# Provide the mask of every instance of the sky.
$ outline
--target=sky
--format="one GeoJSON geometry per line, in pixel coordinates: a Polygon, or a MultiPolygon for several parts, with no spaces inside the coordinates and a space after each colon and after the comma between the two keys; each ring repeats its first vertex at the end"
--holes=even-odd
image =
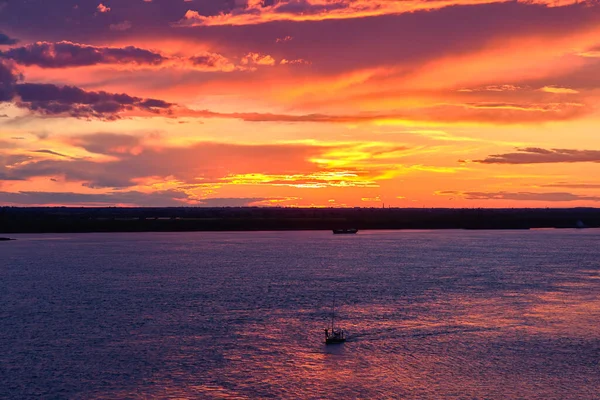
{"type": "Polygon", "coordinates": [[[0,206],[212,206],[357,207],[600,207],[600,2],[593,0],[221,0],[0,0],[0,206]]]}

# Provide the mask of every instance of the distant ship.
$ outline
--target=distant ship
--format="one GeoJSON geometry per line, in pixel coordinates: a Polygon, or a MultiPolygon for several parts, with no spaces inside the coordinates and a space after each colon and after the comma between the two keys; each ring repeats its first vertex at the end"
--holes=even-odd
{"type": "Polygon", "coordinates": [[[4,237],[0,237],[0,241],[10,241],[15,240],[15,239],[4,237]]]}
{"type": "Polygon", "coordinates": [[[342,229],[333,229],[333,233],[336,234],[356,234],[358,231],[358,229],[354,228],[346,228],[342,229]]]}

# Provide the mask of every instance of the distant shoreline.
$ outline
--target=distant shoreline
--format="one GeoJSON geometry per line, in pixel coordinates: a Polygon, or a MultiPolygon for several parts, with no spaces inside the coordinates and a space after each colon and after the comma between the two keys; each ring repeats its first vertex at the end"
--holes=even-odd
{"type": "Polygon", "coordinates": [[[364,208],[338,209],[288,208],[78,208],[34,208],[0,207],[0,234],[29,233],[80,233],[103,232],[176,232],[199,231],[278,231],[327,230],[349,228],[361,230],[372,230],[441,229],[496,230],[550,228],[600,228],[600,208],[543,209],[434,209],[364,208]]]}

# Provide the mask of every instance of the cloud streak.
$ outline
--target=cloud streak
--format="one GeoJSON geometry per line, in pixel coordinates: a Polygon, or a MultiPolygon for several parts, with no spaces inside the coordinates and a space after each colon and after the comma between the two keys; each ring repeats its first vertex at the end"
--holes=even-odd
{"type": "Polygon", "coordinates": [[[559,183],[540,185],[543,187],[564,188],[575,189],[600,189],[600,184],[598,183],[577,183],[559,182],[559,183]]]}
{"type": "Polygon", "coordinates": [[[445,191],[439,193],[443,195],[459,195],[468,200],[500,200],[523,201],[559,202],[585,201],[600,202],[600,197],[594,196],[579,195],[566,192],[551,192],[547,193],[525,192],[467,192],[445,191]]]}
{"type": "MultiPolygon", "coordinates": [[[[455,6],[468,6],[506,2],[506,0],[438,0],[434,1],[418,0],[391,1],[387,0],[283,0],[272,3],[258,0],[248,0],[242,6],[238,6],[228,13],[221,13],[217,15],[202,15],[199,11],[188,10],[182,19],[175,23],[174,26],[181,27],[210,26],[232,25],[236,26],[261,24],[278,21],[288,21],[299,22],[350,19],[412,13],[419,11],[430,11],[455,6]]],[[[581,3],[576,0],[566,0],[558,2],[551,0],[519,0],[524,3],[543,5],[550,7],[571,5],[581,3]]]]}
{"type": "Polygon", "coordinates": [[[572,103],[530,104],[498,103],[466,103],[464,104],[449,104],[437,106],[414,108],[416,107],[405,108],[398,111],[350,114],[344,115],[320,114],[287,114],[240,112],[229,113],[217,112],[206,110],[197,110],[181,109],[176,112],[177,115],[191,117],[239,119],[248,122],[279,122],[312,123],[355,124],[361,123],[398,124],[414,122],[448,123],[473,122],[492,123],[496,124],[539,123],[554,120],[568,120],[580,117],[592,111],[582,104],[572,103]]]}
{"type": "Polygon", "coordinates": [[[518,148],[517,152],[492,155],[484,159],[474,160],[474,162],[485,164],[530,164],[555,163],[600,162],[600,151],[596,150],[551,149],[535,148],[518,148]]]}

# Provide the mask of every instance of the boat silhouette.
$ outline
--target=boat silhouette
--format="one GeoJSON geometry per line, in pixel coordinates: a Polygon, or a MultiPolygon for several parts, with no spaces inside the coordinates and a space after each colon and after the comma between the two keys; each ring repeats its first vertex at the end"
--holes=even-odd
{"type": "Polygon", "coordinates": [[[335,296],[334,296],[332,308],[331,327],[330,331],[327,327],[325,330],[325,344],[338,344],[346,342],[346,332],[342,329],[338,328],[336,329],[334,324],[335,310],[335,296]]]}
{"type": "Polygon", "coordinates": [[[336,234],[356,234],[358,231],[358,229],[354,228],[344,228],[340,229],[333,229],[333,233],[336,234]]]}

